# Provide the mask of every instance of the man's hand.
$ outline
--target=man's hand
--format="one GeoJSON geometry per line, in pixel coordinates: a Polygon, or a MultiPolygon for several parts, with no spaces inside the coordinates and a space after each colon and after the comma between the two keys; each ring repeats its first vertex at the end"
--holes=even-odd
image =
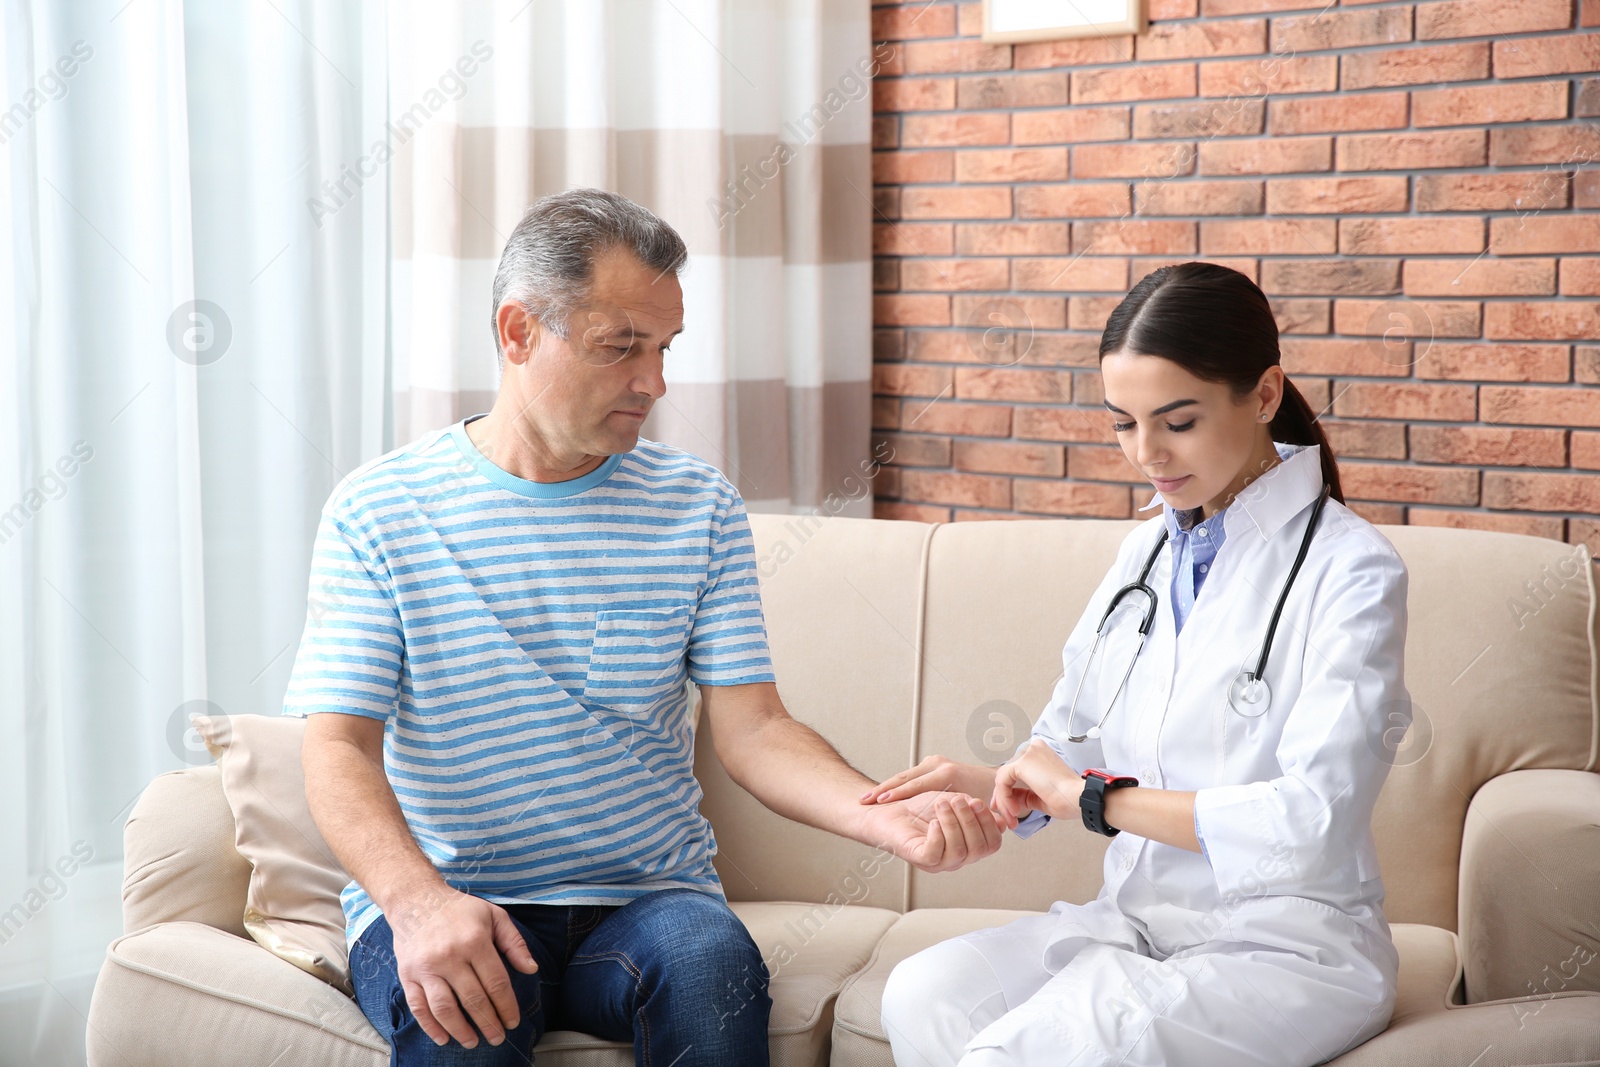
{"type": "Polygon", "coordinates": [[[520,1025],[520,1012],[501,953],[522,973],[534,974],[538,966],[507,912],[496,904],[447,887],[442,890],[431,890],[396,909],[390,919],[398,975],[409,1007],[424,1032],[438,1045],[446,1045],[452,1036],[468,1049],[477,1046],[473,1023],[492,1046],[503,1043],[507,1031],[520,1025]]]}
{"type": "Polygon", "coordinates": [[[1083,787],[1083,780],[1043,739],[1034,738],[1020,756],[1001,766],[996,774],[992,806],[1008,829],[1014,829],[1019,821],[1033,811],[1042,811],[1054,818],[1074,818],[1078,812],[1078,799],[1083,787]]]}
{"type": "Polygon", "coordinates": [[[873,805],[862,813],[867,825],[861,839],[891,852],[919,869],[930,873],[953,870],[999,850],[1003,835],[1000,823],[983,801],[957,793],[924,793],[912,799],[873,805]]]}
{"type": "Polygon", "coordinates": [[[996,769],[979,765],[961,763],[939,755],[931,755],[913,767],[898,773],[872,787],[859,798],[863,804],[901,800],[931,791],[950,791],[984,799],[993,793],[996,769]]]}

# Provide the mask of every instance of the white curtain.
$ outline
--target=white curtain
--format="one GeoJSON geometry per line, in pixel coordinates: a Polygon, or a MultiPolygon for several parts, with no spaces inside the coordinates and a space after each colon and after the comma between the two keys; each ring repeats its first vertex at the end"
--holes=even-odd
{"type": "Polygon", "coordinates": [[[186,725],[193,710],[276,714],[303,622],[310,545],[320,507],[337,481],[364,461],[485,403],[494,385],[487,280],[505,233],[535,196],[575,184],[609,185],[657,209],[689,239],[688,334],[668,375],[674,405],[647,431],[721,464],[756,506],[861,510],[859,469],[867,454],[870,361],[868,28],[865,0],[528,0],[451,4],[433,0],[0,0],[0,508],[0,1067],[82,1064],[89,995],[107,943],[120,933],[121,824],[153,775],[209,759],[186,725]]]}

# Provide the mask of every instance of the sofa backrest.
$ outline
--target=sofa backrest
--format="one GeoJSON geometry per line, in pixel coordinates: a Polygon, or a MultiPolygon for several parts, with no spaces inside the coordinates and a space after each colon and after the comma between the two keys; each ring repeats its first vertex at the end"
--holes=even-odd
{"type": "MultiPolygon", "coordinates": [[[[757,515],[751,517],[779,687],[791,712],[830,739],[865,774],[880,779],[930,754],[998,762],[1027,731],[1059,675],[1061,646],[1134,522],[1101,520],[994,521],[950,525],[757,515]]],[[[1582,548],[1519,535],[1422,527],[1381,527],[1407,563],[1410,577],[1407,677],[1417,723],[1390,759],[1394,764],[1374,819],[1391,920],[1455,928],[1458,859],[1467,805],[1482,782],[1509,770],[1550,767],[1594,771],[1599,735],[1595,570],[1582,548]]],[[[924,906],[1044,908],[1057,899],[1087,901],[1099,888],[1104,842],[1080,833],[1050,833],[1026,846],[1010,840],[1000,855],[965,871],[929,876],[874,856],[873,850],[786,822],[766,811],[720,772],[703,723],[697,770],[706,791],[705,811],[718,832],[720,873],[733,899],[843,899],[900,909],[924,906]]]]}

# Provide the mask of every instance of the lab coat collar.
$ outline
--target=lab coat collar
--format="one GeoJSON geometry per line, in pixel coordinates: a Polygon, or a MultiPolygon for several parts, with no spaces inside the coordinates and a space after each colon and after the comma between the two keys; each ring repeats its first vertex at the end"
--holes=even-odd
{"type": "MultiPolygon", "coordinates": [[[[1320,457],[1320,447],[1315,445],[1294,445],[1274,442],[1281,462],[1257,479],[1223,511],[1225,537],[1231,538],[1245,529],[1257,529],[1264,540],[1269,539],[1291,519],[1316,499],[1324,485],[1320,457]]],[[[1163,504],[1162,496],[1157,492],[1141,511],[1163,504]]]]}

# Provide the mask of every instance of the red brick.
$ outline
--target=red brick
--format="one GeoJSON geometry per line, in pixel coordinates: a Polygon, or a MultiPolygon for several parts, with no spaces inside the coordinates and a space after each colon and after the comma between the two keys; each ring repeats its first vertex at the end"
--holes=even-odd
{"type": "Polygon", "coordinates": [[[1269,301],[1276,323],[1281,334],[1325,334],[1329,332],[1330,316],[1330,301],[1326,299],[1297,298],[1293,299],[1273,299],[1269,301]]]}
{"type": "Polygon", "coordinates": [[[902,261],[902,288],[909,291],[1003,290],[1009,287],[1009,263],[1002,259],[938,259],[916,258],[902,261]]]}
{"type": "Polygon", "coordinates": [[[1574,348],[1574,380],[1585,384],[1600,385],[1600,346],[1580,345],[1574,348]]]}
{"type": "Polygon", "coordinates": [[[1072,291],[1125,292],[1128,287],[1128,267],[1126,259],[1094,256],[1080,256],[1072,259],[1060,258],[1017,259],[1013,261],[1013,289],[1020,291],[1072,291]]]}
{"type": "Polygon", "coordinates": [[[1198,14],[1199,0],[1150,0],[1148,11],[1148,17],[1153,21],[1194,17],[1198,14]]]}
{"type": "Polygon", "coordinates": [[[972,256],[1066,254],[1069,249],[1069,237],[1068,224],[1064,222],[1034,222],[1030,223],[961,223],[956,228],[956,241],[958,254],[972,256]]]}
{"type": "Polygon", "coordinates": [[[1499,256],[1518,255],[1533,253],[1573,253],[1600,252],[1600,215],[1545,215],[1520,217],[1498,217],[1490,220],[1490,251],[1499,256]]]}
{"type": "Polygon", "coordinates": [[[898,49],[903,59],[903,71],[909,74],[1007,70],[1012,67],[1011,46],[986,44],[977,40],[950,40],[907,43],[898,49]]]}
{"type": "Polygon", "coordinates": [[[1021,69],[1072,67],[1126,62],[1134,58],[1134,41],[1130,35],[1103,36],[1097,35],[1047,41],[1022,43],[1015,46],[1015,67],[1021,69]]]}
{"type": "Polygon", "coordinates": [[[1581,209],[1591,208],[1600,208],[1600,171],[1591,170],[1581,172],[1573,176],[1572,195],[1572,207],[1581,209]]]}
{"type": "Polygon", "coordinates": [[[1364,520],[1380,528],[1387,525],[1403,525],[1407,509],[1399,505],[1383,504],[1351,499],[1348,504],[1351,511],[1364,520]]]}
{"type": "Polygon", "coordinates": [[[1270,295],[1389,295],[1399,291],[1399,260],[1340,260],[1323,258],[1312,260],[1269,260],[1263,266],[1260,287],[1270,295]]]}
{"type": "Polygon", "coordinates": [[[1119,296],[1075,296],[1070,299],[1068,313],[1068,327],[1075,330],[1103,331],[1110,314],[1125,297],[1119,296]]]}
{"type": "Polygon", "coordinates": [[[900,219],[900,209],[901,189],[892,187],[874,187],[871,194],[873,214],[875,218],[891,221],[900,219]]]}
{"type": "Polygon", "coordinates": [[[1419,127],[1452,126],[1562,119],[1568,116],[1568,82],[1538,81],[1416,91],[1412,96],[1412,125],[1419,127]]]}
{"type": "Polygon", "coordinates": [[[1406,426],[1396,423],[1352,421],[1322,418],[1317,423],[1327,436],[1332,450],[1336,456],[1375,459],[1405,459],[1407,454],[1406,426]]]}
{"type": "Polygon", "coordinates": [[[1398,176],[1360,177],[1281,179],[1269,180],[1267,190],[1267,212],[1276,215],[1299,214],[1351,214],[1406,211],[1408,204],[1407,178],[1398,176]]]}
{"type": "Polygon", "coordinates": [[[1159,142],[1147,144],[1101,144],[1081,145],[1074,148],[1072,166],[1074,179],[1106,178],[1110,177],[1163,178],[1191,174],[1194,169],[1194,147],[1192,143],[1159,142]]]}
{"type": "MultiPolygon", "coordinates": [[[[879,468],[871,479],[874,496],[878,499],[893,499],[899,497],[899,488],[900,468],[894,466],[884,465],[879,468]]],[[[940,438],[935,440],[948,440],[940,438]]]]}
{"type": "Polygon", "coordinates": [[[885,43],[881,43],[878,47],[874,49],[874,59],[878,67],[876,77],[893,77],[902,76],[906,73],[905,64],[905,57],[903,48],[885,43]]]}
{"type": "Polygon", "coordinates": [[[1134,483],[1150,490],[1148,479],[1129,462],[1120,447],[1106,447],[1090,445],[1072,445],[1067,448],[1069,476],[1076,480],[1103,481],[1134,483]]]}
{"type": "MultiPolygon", "coordinates": [[[[1098,336],[1067,333],[1035,333],[1033,343],[1027,354],[1026,361],[1030,364],[1079,367],[1097,367],[1098,336]]],[[[1081,379],[1074,382],[1074,396],[1080,398],[1078,402],[1088,402],[1080,392],[1082,384],[1081,379]]]]}
{"type": "Polygon", "coordinates": [[[1563,259],[1560,265],[1560,290],[1563,296],[1600,296],[1600,259],[1588,258],[1563,259]]]}
{"type": "Polygon", "coordinates": [[[1340,477],[1346,496],[1354,499],[1464,505],[1477,504],[1479,497],[1479,471],[1349,462],[1340,464],[1340,477]]]}
{"type": "Polygon", "coordinates": [[[1487,130],[1451,130],[1429,133],[1400,133],[1339,136],[1336,145],[1337,169],[1346,171],[1405,170],[1429,168],[1482,166],[1487,161],[1487,130]]]}
{"type": "Polygon", "coordinates": [[[1283,56],[1277,54],[1255,59],[1205,62],[1199,66],[1199,94],[1204,97],[1257,96],[1334,91],[1338,85],[1338,57],[1331,55],[1283,56]]]}
{"type": "Polygon", "coordinates": [[[950,467],[952,451],[950,438],[918,434],[889,433],[873,435],[874,456],[887,454],[893,458],[886,461],[901,466],[950,467]]]}
{"type": "Polygon", "coordinates": [[[1582,27],[1589,27],[1600,26],[1600,0],[1581,0],[1581,8],[1578,25],[1582,27]]]}
{"type": "Polygon", "coordinates": [[[1332,254],[1337,251],[1336,220],[1329,218],[1266,218],[1241,220],[1206,220],[1200,222],[1200,250],[1207,255],[1231,255],[1250,254],[1273,255],[1317,255],[1332,254]]]}
{"type": "Polygon", "coordinates": [[[1350,54],[1341,57],[1341,88],[1348,90],[1442,82],[1468,81],[1486,78],[1489,74],[1489,47],[1487,42],[1464,43],[1350,54]]]}
{"type": "Polygon", "coordinates": [[[1067,320],[1067,299],[1063,297],[1030,297],[1008,294],[1000,296],[981,294],[955,295],[953,302],[953,319],[959,325],[976,329],[1010,329],[1028,331],[1065,328],[1067,320]]]}
{"type": "Polygon", "coordinates": [[[1419,426],[1410,428],[1411,457],[1418,462],[1465,465],[1560,467],[1566,464],[1566,433],[1559,430],[1519,429],[1496,427],[1464,427],[1419,426]]]}
{"type": "Polygon", "coordinates": [[[1150,25],[1136,40],[1136,57],[1141,62],[1170,59],[1209,58],[1231,55],[1251,55],[1266,52],[1267,24],[1266,19],[1239,19],[1226,21],[1183,22],[1150,25]]]}
{"type": "Polygon", "coordinates": [[[901,496],[906,500],[948,505],[1005,509],[1011,507],[1011,484],[1008,478],[994,476],[908,469],[901,473],[901,496]]]}
{"type": "Polygon", "coordinates": [[[1132,514],[1130,489],[1119,486],[1075,483],[1059,481],[1039,481],[1018,479],[1015,484],[1016,509],[1024,512],[1114,518],[1126,518],[1132,514]]]}
{"type": "Polygon", "coordinates": [[[1140,139],[1177,138],[1205,138],[1223,136],[1246,136],[1260,134],[1264,128],[1265,102],[1259,99],[1231,98],[1227,100],[1171,104],[1142,104],[1134,107],[1133,135],[1140,139]]]}
{"type": "Polygon", "coordinates": [[[1343,376],[1379,376],[1404,377],[1410,374],[1412,344],[1408,341],[1376,341],[1294,338],[1280,338],[1283,368],[1289,376],[1323,374],[1343,376]]]}
{"type": "Polygon", "coordinates": [[[1207,17],[1302,9],[1316,5],[1305,0],[1204,0],[1202,13],[1207,17]]]}
{"type": "Polygon", "coordinates": [[[875,80],[873,84],[873,109],[875,113],[906,111],[936,111],[947,110],[955,106],[956,92],[955,80],[950,78],[891,78],[875,80]]]}
{"type": "Polygon", "coordinates": [[[1483,251],[1486,246],[1485,231],[1482,218],[1448,219],[1384,218],[1376,219],[1342,219],[1339,224],[1341,253],[1349,255],[1415,254],[1422,253],[1475,253],[1483,251]]]}
{"type": "Polygon", "coordinates": [[[949,367],[942,367],[902,364],[887,365],[878,364],[873,367],[873,393],[878,394],[904,396],[939,397],[950,393],[954,386],[953,369],[949,367]]]}
{"type": "Polygon", "coordinates": [[[1573,0],[1445,0],[1445,2],[1419,4],[1416,9],[1416,36],[1418,40],[1500,35],[1566,28],[1571,25],[1573,0]]]}
{"type": "Polygon", "coordinates": [[[1016,409],[1016,436],[1021,439],[1056,441],[1094,444],[1101,443],[1115,444],[1115,437],[1110,428],[1110,417],[1104,410],[1092,411],[1076,408],[1054,407],[1020,407],[1016,409]]]}
{"type": "Polygon", "coordinates": [[[1506,515],[1477,512],[1463,512],[1440,509],[1412,507],[1408,510],[1407,522],[1411,525],[1484,530],[1560,539],[1563,520],[1519,515],[1506,515]]]}
{"type": "Polygon", "coordinates": [[[898,427],[899,423],[900,401],[896,398],[874,396],[872,402],[872,429],[894,429],[898,427]]]}
{"type": "Polygon", "coordinates": [[[1068,102],[1068,72],[1061,70],[1029,74],[1009,74],[961,77],[957,81],[957,106],[967,109],[1046,107],[1064,105],[1068,102]]]}
{"type": "Polygon", "coordinates": [[[1072,72],[1070,98],[1076,104],[1192,97],[1196,95],[1196,64],[1190,63],[1157,64],[1072,72]]]}
{"type": "Polygon", "coordinates": [[[957,368],[955,381],[957,397],[964,400],[992,400],[1043,403],[1071,403],[1071,373],[1065,371],[1024,369],[1016,367],[979,366],[957,368]]]}
{"type": "Polygon", "coordinates": [[[877,41],[902,40],[932,37],[952,37],[956,35],[956,8],[921,4],[915,6],[874,8],[871,15],[872,40],[877,41]]]}
{"type": "Polygon", "coordinates": [[[874,500],[873,517],[880,519],[934,523],[942,523],[950,521],[950,508],[928,505],[912,504],[874,500]]]}
{"type": "Polygon", "coordinates": [[[1326,172],[1332,167],[1332,137],[1277,138],[1269,139],[1226,141],[1208,140],[1199,145],[1199,172],[1210,175],[1261,175],[1300,172],[1326,172]]]}
{"type": "Polygon", "coordinates": [[[1478,338],[1481,333],[1482,305],[1477,302],[1393,299],[1389,300],[1340,300],[1336,302],[1333,332],[1358,336],[1381,336],[1392,342],[1405,337],[1421,339],[1424,348],[1428,342],[1441,337],[1478,338]]]}
{"type": "Polygon", "coordinates": [[[1264,201],[1264,183],[1257,181],[1160,181],[1139,183],[1135,188],[1135,201],[1138,214],[1156,216],[1248,215],[1261,213],[1264,201]]]}
{"type": "Polygon", "coordinates": [[[1409,296],[1434,296],[1453,297],[1550,295],[1556,292],[1555,259],[1494,259],[1480,258],[1473,260],[1456,259],[1442,260],[1407,259],[1403,272],[1404,292],[1409,296]]]}
{"type": "Polygon", "coordinates": [[[1588,166],[1600,159],[1600,124],[1580,122],[1561,125],[1540,125],[1521,127],[1496,127],[1490,131],[1490,164],[1494,166],[1512,166],[1551,163],[1564,167],[1588,166]]]}
{"type": "Polygon", "coordinates": [[[894,223],[876,223],[873,227],[873,250],[875,255],[910,256],[927,256],[950,255],[954,250],[953,225],[949,223],[919,223],[898,222],[894,223]]]}
{"type": "Polygon", "coordinates": [[[1074,183],[1069,184],[1025,186],[1016,190],[1017,215],[1021,218],[1063,218],[1119,216],[1131,213],[1130,186],[1126,183],[1074,183]]]}
{"type": "Polygon", "coordinates": [[[903,190],[901,208],[903,216],[908,219],[925,218],[935,219],[970,218],[1009,218],[1012,213],[1011,189],[1007,188],[910,188],[903,190]]]}
{"type": "Polygon", "coordinates": [[[1419,378],[1489,381],[1530,382],[1536,381],[1563,382],[1569,380],[1572,360],[1568,346],[1540,344],[1454,343],[1435,343],[1418,356],[1416,371],[1419,378]]]}
{"type": "Polygon", "coordinates": [[[1340,417],[1462,422],[1476,420],[1476,389],[1470,385],[1437,384],[1349,382],[1343,385],[1333,400],[1333,412],[1340,417]]]}
{"type": "Polygon", "coordinates": [[[1496,79],[1547,76],[1600,70],[1600,33],[1575,34],[1569,33],[1546,37],[1494,41],[1493,69],[1496,79]]]}
{"type": "Polygon", "coordinates": [[[1600,391],[1582,386],[1527,386],[1515,385],[1497,386],[1485,385],[1479,390],[1483,421],[1489,423],[1561,427],[1568,426],[1600,427],[1600,391]]]}
{"type": "Polygon", "coordinates": [[[950,153],[926,151],[918,152],[896,151],[882,151],[872,153],[873,181],[879,184],[890,184],[924,182],[950,182],[954,175],[954,158],[950,153]]]}
{"type": "Polygon", "coordinates": [[[1130,131],[1129,109],[1125,106],[1101,107],[1040,111],[1018,111],[1013,116],[1013,141],[1018,145],[1064,144],[1091,141],[1126,140],[1130,131]]]}
{"type": "Polygon", "coordinates": [[[1484,336],[1489,339],[1522,340],[1592,340],[1600,337],[1600,302],[1569,300],[1556,302],[1523,302],[1489,303],[1485,309],[1484,336]]]}
{"type": "Polygon", "coordinates": [[[925,405],[919,400],[907,402],[902,408],[900,429],[925,433],[973,436],[1006,437],[1010,435],[1012,410],[1007,406],[975,403],[935,402],[925,405]]]}
{"type": "Polygon", "coordinates": [[[1064,180],[1067,176],[1067,148],[1034,148],[1022,149],[963,150],[957,153],[956,178],[958,182],[1007,182],[1064,180]]]}
{"type": "Polygon", "coordinates": [[[1004,441],[959,441],[954,445],[954,465],[958,470],[977,473],[1026,475],[1049,477],[1062,477],[1065,472],[1065,446],[1004,441]]]}
{"type": "Polygon", "coordinates": [[[1192,254],[1197,250],[1196,223],[1185,221],[1127,219],[1110,222],[1072,222],[1072,247],[1078,254],[1105,255],[1153,254],[1192,254]]]}
{"type": "Polygon", "coordinates": [[[1412,40],[1411,11],[1409,7],[1354,11],[1331,11],[1326,9],[1316,14],[1273,18],[1271,29],[1272,50],[1276,53],[1312,51],[1404,42],[1412,40]]]}
{"type": "Polygon", "coordinates": [[[1408,121],[1408,92],[1396,92],[1271,101],[1269,107],[1269,128],[1273,134],[1296,134],[1397,129],[1405,127],[1408,121]]]}
{"type": "MultiPolygon", "coordinates": [[[[1589,431],[1573,431],[1571,435],[1570,450],[1571,454],[1570,465],[1575,468],[1593,470],[1600,470],[1600,433],[1589,431]]],[[[1540,432],[1531,430],[1523,432],[1540,432]]]]}
{"type": "Polygon", "coordinates": [[[1484,475],[1483,506],[1500,510],[1527,510],[1532,511],[1593,513],[1600,512],[1600,475],[1538,472],[1520,473],[1485,471],[1484,475]]]}
{"type": "Polygon", "coordinates": [[[1008,115],[988,113],[952,113],[948,114],[916,114],[904,116],[901,143],[908,147],[923,147],[969,145],[997,145],[1010,143],[1010,121],[1008,115]]]}
{"type": "Polygon", "coordinates": [[[1415,179],[1417,210],[1422,212],[1523,210],[1540,210],[1566,207],[1569,201],[1570,179],[1566,173],[1548,171],[1528,173],[1419,175],[1415,179]]]}
{"type": "Polygon", "coordinates": [[[882,326],[906,325],[941,326],[949,324],[949,297],[944,295],[875,295],[873,299],[874,312],[873,323],[882,326]]]}
{"type": "Polygon", "coordinates": [[[885,114],[872,116],[871,139],[871,148],[876,149],[886,149],[895,148],[898,144],[899,116],[892,114],[885,114]]]}

